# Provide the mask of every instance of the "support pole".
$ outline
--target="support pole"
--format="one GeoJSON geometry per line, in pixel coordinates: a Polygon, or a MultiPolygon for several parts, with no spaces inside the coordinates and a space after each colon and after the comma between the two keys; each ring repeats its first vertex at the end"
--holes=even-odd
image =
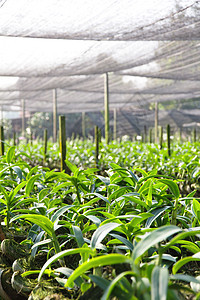
{"type": "Polygon", "coordinates": [[[193,141],[195,144],[196,140],[196,128],[194,128],[193,131],[193,141]]]}
{"type": "Polygon", "coordinates": [[[14,130],[13,135],[13,146],[16,146],[16,132],[14,130]]]}
{"type": "Polygon", "coordinates": [[[114,120],[113,129],[113,139],[116,140],[117,138],[117,109],[115,108],[113,112],[113,122],[114,120]]]}
{"type": "Polygon", "coordinates": [[[150,128],[149,131],[149,143],[152,143],[152,128],[150,128]]]}
{"type": "Polygon", "coordinates": [[[104,82],[104,100],[105,116],[105,140],[108,145],[109,141],[109,82],[108,73],[105,73],[104,82]]]}
{"type": "Polygon", "coordinates": [[[3,106],[1,104],[1,126],[3,126],[3,106]]]}
{"type": "Polygon", "coordinates": [[[160,149],[164,148],[163,147],[163,128],[161,125],[160,130],[160,149]]]}
{"type": "Polygon", "coordinates": [[[148,126],[144,125],[144,143],[147,143],[147,127],[148,126]]]}
{"type": "Polygon", "coordinates": [[[57,139],[57,91],[55,88],[53,91],[53,142],[56,143],[57,139]]]}
{"type": "Polygon", "coordinates": [[[47,150],[47,129],[44,129],[44,155],[43,162],[45,163],[46,162],[47,150]]]}
{"type": "Polygon", "coordinates": [[[167,141],[168,155],[169,157],[171,155],[170,144],[170,126],[168,123],[167,128],[167,141]]]}
{"type": "Polygon", "coordinates": [[[85,116],[85,112],[82,112],[82,135],[84,140],[86,136],[86,123],[85,125],[86,121],[85,116]]]}
{"type": "Polygon", "coordinates": [[[66,162],[65,164],[66,156],[66,137],[65,120],[65,116],[61,115],[63,116],[59,116],[59,141],[61,157],[61,171],[66,171],[66,162]]]}
{"type": "Polygon", "coordinates": [[[158,143],[158,104],[159,103],[155,102],[155,143],[158,143]]]}
{"type": "Polygon", "coordinates": [[[1,156],[4,155],[4,130],[3,126],[0,126],[0,154],[1,156]]]}
{"type": "Polygon", "coordinates": [[[23,98],[21,102],[22,108],[22,137],[25,137],[25,101],[23,98]]]}
{"type": "Polygon", "coordinates": [[[99,166],[99,130],[98,126],[95,126],[95,167],[98,168],[99,166]]]}

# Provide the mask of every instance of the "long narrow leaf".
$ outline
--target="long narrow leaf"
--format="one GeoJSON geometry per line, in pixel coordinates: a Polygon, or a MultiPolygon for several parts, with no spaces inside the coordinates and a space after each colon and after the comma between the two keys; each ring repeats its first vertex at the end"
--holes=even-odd
{"type": "Polygon", "coordinates": [[[9,165],[11,163],[13,158],[15,154],[15,146],[11,146],[8,150],[6,156],[6,160],[9,165]]]}
{"type": "Polygon", "coordinates": [[[11,221],[11,222],[22,218],[27,220],[38,225],[39,226],[52,237],[52,233],[54,232],[53,225],[54,227],[54,223],[53,223],[45,216],[41,215],[25,214],[21,215],[19,215],[12,218],[11,221]]]}
{"type": "MultiPolygon", "coordinates": [[[[45,270],[54,262],[66,256],[74,254],[82,254],[84,253],[93,254],[93,251],[91,249],[87,248],[79,248],[75,249],[70,249],[62,251],[58,253],[53,256],[48,260],[47,261],[43,266],[38,277],[38,280],[39,282],[45,270]]],[[[76,278],[79,277],[78,275],[76,278]]]]}
{"type": "Polygon", "coordinates": [[[38,174],[33,176],[28,180],[28,181],[26,185],[25,192],[26,195],[29,196],[31,192],[33,189],[33,188],[35,181],[41,176],[38,174]]]}
{"type": "MultiPolygon", "coordinates": [[[[102,300],[106,300],[111,299],[108,297],[110,297],[113,290],[117,283],[124,277],[128,275],[131,275],[133,277],[137,277],[137,274],[132,271],[127,271],[125,272],[124,272],[120,274],[113,280],[112,281],[105,291],[101,299],[102,300]]],[[[133,300],[137,300],[137,299],[134,295],[130,295],[130,293],[127,293],[127,299],[133,300]]],[[[131,289],[131,284],[130,287],[131,289]]],[[[133,289],[132,292],[134,291],[133,289]]]]}
{"type": "Polygon", "coordinates": [[[73,283],[75,279],[87,271],[92,268],[101,267],[101,266],[117,264],[124,263],[130,263],[130,259],[125,256],[126,255],[116,254],[108,254],[110,255],[99,256],[101,257],[96,257],[86,262],[85,262],[76,269],[68,279],[66,286],[73,287],[73,283]]]}
{"type": "Polygon", "coordinates": [[[81,229],[77,226],[72,226],[73,232],[74,230],[74,235],[76,239],[78,246],[78,247],[82,247],[84,245],[85,241],[84,241],[81,229]]]}
{"type": "Polygon", "coordinates": [[[172,273],[175,274],[176,274],[179,269],[186,264],[191,262],[192,261],[200,261],[200,252],[197,253],[192,256],[185,257],[181,259],[176,263],[174,265],[172,269],[172,273]]]}
{"type": "Polygon", "coordinates": [[[91,249],[95,249],[98,244],[101,243],[101,242],[105,237],[108,233],[117,227],[121,225],[122,224],[113,223],[110,223],[103,225],[96,230],[93,234],[91,240],[91,249]]]}
{"type": "Polygon", "coordinates": [[[154,245],[164,240],[174,234],[181,231],[181,230],[179,227],[171,225],[172,226],[164,226],[157,229],[149,234],[142,240],[137,244],[133,251],[133,256],[132,254],[133,259],[135,262],[139,261],[140,257],[150,248],[154,245]]]}
{"type": "Polygon", "coordinates": [[[168,280],[168,269],[157,266],[153,269],[151,280],[152,284],[151,293],[151,299],[154,300],[166,300],[167,298],[168,280]]]}

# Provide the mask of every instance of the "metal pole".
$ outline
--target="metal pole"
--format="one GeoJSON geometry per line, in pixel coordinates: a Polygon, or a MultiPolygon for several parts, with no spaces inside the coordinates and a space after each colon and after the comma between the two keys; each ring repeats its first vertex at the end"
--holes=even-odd
{"type": "Polygon", "coordinates": [[[53,91],[53,142],[56,143],[57,139],[57,91],[55,88],[53,91]]]}
{"type": "Polygon", "coordinates": [[[104,82],[104,100],[105,116],[105,138],[107,145],[109,142],[109,82],[108,73],[105,73],[104,82]]]}

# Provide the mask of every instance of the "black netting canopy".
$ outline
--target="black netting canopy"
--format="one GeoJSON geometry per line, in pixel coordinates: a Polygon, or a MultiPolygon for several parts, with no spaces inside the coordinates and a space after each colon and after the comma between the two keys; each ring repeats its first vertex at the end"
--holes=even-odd
{"type": "Polygon", "coordinates": [[[98,112],[104,110],[104,73],[108,73],[109,81],[109,93],[110,109],[130,110],[136,107],[142,109],[153,102],[167,103],[171,101],[192,103],[191,99],[198,102],[200,95],[200,1],[189,0],[72,0],[0,0],[0,104],[5,111],[21,111],[21,99],[25,101],[26,109],[31,112],[41,111],[52,112],[52,99],[56,89],[58,113],[98,112]]]}

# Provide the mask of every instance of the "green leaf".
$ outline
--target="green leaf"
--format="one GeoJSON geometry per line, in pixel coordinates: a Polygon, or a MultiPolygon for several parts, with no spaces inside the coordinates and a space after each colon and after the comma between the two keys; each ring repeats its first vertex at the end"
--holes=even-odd
{"type": "Polygon", "coordinates": [[[11,220],[11,222],[16,221],[14,220],[20,219],[22,218],[27,220],[35,224],[36,224],[42,228],[45,232],[52,237],[52,236],[54,232],[54,223],[51,222],[46,216],[40,215],[27,214],[23,214],[23,215],[14,216],[11,220]]]}
{"type": "Polygon", "coordinates": [[[14,190],[14,191],[11,192],[9,196],[10,199],[8,200],[12,201],[13,199],[19,191],[21,189],[26,185],[26,182],[24,181],[20,183],[14,190]]]}
{"type": "MultiPolygon", "coordinates": [[[[37,247],[43,245],[45,245],[53,241],[50,239],[46,239],[44,240],[43,240],[34,244],[31,248],[32,250],[37,247]]],[[[44,231],[43,232],[44,234],[44,231]]]]}
{"type": "Polygon", "coordinates": [[[26,196],[29,196],[33,189],[33,188],[35,181],[41,176],[38,174],[33,176],[28,180],[28,181],[26,185],[25,192],[26,196]]]}
{"type": "Polygon", "coordinates": [[[199,284],[200,284],[200,278],[198,278],[199,276],[196,277],[196,278],[193,276],[182,274],[174,274],[176,275],[171,275],[169,276],[170,280],[174,280],[176,281],[178,280],[187,282],[191,283],[192,282],[199,284]]]}
{"type": "Polygon", "coordinates": [[[98,193],[91,193],[87,195],[94,195],[101,199],[109,204],[110,204],[109,200],[105,197],[98,193]]]}
{"type": "Polygon", "coordinates": [[[122,196],[124,197],[130,200],[130,201],[142,206],[143,207],[147,209],[148,209],[148,205],[143,201],[139,199],[140,198],[136,196],[140,194],[137,193],[128,193],[122,196]]]}
{"type": "Polygon", "coordinates": [[[117,234],[110,234],[110,236],[115,237],[113,238],[117,239],[127,246],[132,252],[133,250],[133,245],[130,241],[123,237],[117,234]]]}
{"type": "Polygon", "coordinates": [[[151,300],[166,300],[167,298],[168,280],[168,269],[157,266],[153,269],[151,280],[151,287],[152,285],[151,292],[151,300]]]}
{"type": "MultiPolygon", "coordinates": [[[[115,278],[114,278],[106,289],[101,299],[102,300],[109,300],[112,292],[114,288],[121,279],[128,275],[131,275],[133,277],[137,277],[137,274],[132,271],[127,271],[120,274],[115,278]]],[[[131,291],[127,291],[128,292],[127,295],[127,299],[132,300],[137,300],[137,298],[133,295],[131,295],[130,292],[134,293],[134,289],[131,289],[131,284],[130,287],[131,291]]],[[[121,284],[122,285],[123,285],[122,281],[121,284]]],[[[127,290],[127,286],[126,289],[127,290]]]]}
{"type": "Polygon", "coordinates": [[[146,219],[147,219],[153,215],[150,213],[140,213],[137,217],[133,218],[129,225],[131,227],[135,227],[140,223],[146,219]]]}
{"type": "Polygon", "coordinates": [[[4,196],[5,199],[8,204],[9,201],[9,196],[5,189],[1,184],[0,187],[0,191],[4,196]]]}
{"type": "Polygon", "coordinates": [[[16,166],[12,167],[12,168],[19,178],[21,182],[23,176],[22,173],[22,171],[20,167],[19,166],[16,166]]]}
{"type": "Polygon", "coordinates": [[[73,231],[78,245],[79,248],[80,246],[80,248],[84,245],[85,241],[84,241],[81,229],[77,226],[72,226],[73,231]]]}
{"type": "Polygon", "coordinates": [[[172,245],[177,244],[178,241],[181,240],[185,239],[186,237],[193,236],[199,234],[200,234],[200,228],[198,227],[194,228],[190,228],[189,230],[182,232],[174,237],[174,238],[171,239],[170,242],[165,245],[162,249],[162,253],[166,252],[166,250],[172,246],[172,245]]]}
{"type": "Polygon", "coordinates": [[[110,179],[107,177],[105,177],[98,175],[95,176],[106,185],[109,185],[110,183],[110,179]]]}
{"type": "Polygon", "coordinates": [[[154,215],[149,218],[148,219],[146,223],[145,227],[149,228],[154,221],[166,210],[169,208],[170,208],[170,206],[166,206],[164,207],[156,208],[156,209],[149,211],[154,215]]]}
{"type": "Polygon", "coordinates": [[[52,193],[57,193],[60,189],[65,188],[72,185],[70,184],[72,183],[66,182],[60,184],[59,185],[54,187],[51,192],[52,193]]]}
{"type": "MultiPolygon", "coordinates": [[[[38,277],[38,280],[39,282],[41,278],[45,271],[53,262],[57,261],[62,258],[69,255],[76,254],[82,254],[87,253],[93,255],[91,254],[95,254],[94,253],[91,249],[87,248],[79,248],[75,249],[70,249],[62,251],[58,253],[53,256],[48,260],[47,261],[43,266],[38,277]]],[[[78,275],[75,279],[80,276],[78,275]]]]}
{"type": "Polygon", "coordinates": [[[103,225],[96,230],[93,234],[91,240],[91,249],[95,249],[98,244],[101,243],[101,242],[105,237],[108,233],[117,227],[121,225],[122,224],[113,223],[110,223],[103,225]]]}
{"type": "Polygon", "coordinates": [[[129,258],[128,259],[125,255],[117,254],[107,254],[109,255],[105,255],[93,258],[90,260],[85,262],[77,268],[75,270],[72,274],[68,279],[66,286],[71,287],[73,287],[74,280],[81,275],[90,269],[93,268],[110,265],[124,263],[129,263],[131,262],[129,258]]]}
{"type": "Polygon", "coordinates": [[[8,150],[6,156],[6,160],[9,165],[12,161],[15,154],[15,146],[11,146],[8,150]]]}
{"type": "Polygon", "coordinates": [[[73,205],[67,205],[63,207],[62,207],[59,209],[52,215],[51,220],[53,222],[54,222],[68,210],[69,210],[73,207],[76,207],[73,205]]]}
{"type": "Polygon", "coordinates": [[[101,223],[101,220],[97,217],[93,215],[88,214],[90,215],[85,215],[85,217],[92,221],[97,227],[99,227],[101,223]]]}
{"type": "Polygon", "coordinates": [[[176,263],[174,265],[172,269],[172,273],[175,274],[176,274],[179,269],[186,264],[192,261],[200,261],[200,252],[197,253],[192,256],[185,257],[181,259],[176,263]]]}
{"type": "Polygon", "coordinates": [[[106,279],[102,277],[100,277],[96,275],[89,275],[89,276],[95,284],[96,284],[103,290],[105,290],[109,285],[110,281],[109,281],[106,279]]]}
{"type": "Polygon", "coordinates": [[[171,180],[167,179],[158,179],[158,182],[161,182],[168,186],[170,190],[177,200],[180,196],[180,193],[179,188],[177,184],[171,180]]]}
{"type": "Polygon", "coordinates": [[[124,219],[127,220],[133,220],[135,218],[142,218],[137,215],[121,215],[119,216],[110,217],[109,219],[103,221],[102,224],[103,225],[111,222],[111,221],[124,219]]]}
{"type": "Polygon", "coordinates": [[[195,198],[193,201],[192,207],[195,215],[198,220],[199,222],[200,220],[199,216],[200,208],[200,204],[195,198]]]}
{"type": "Polygon", "coordinates": [[[49,188],[45,188],[43,189],[39,192],[38,197],[39,201],[43,200],[46,196],[47,195],[50,193],[49,188]]]}
{"type": "Polygon", "coordinates": [[[133,251],[132,257],[134,262],[137,263],[142,255],[150,248],[154,245],[158,243],[176,233],[182,231],[179,227],[171,225],[172,226],[164,226],[159,228],[155,230],[149,234],[136,245],[133,251]]]}
{"type": "Polygon", "coordinates": [[[146,203],[148,206],[152,205],[152,192],[153,188],[151,187],[153,186],[152,179],[149,186],[148,194],[146,199],[146,203]]]}
{"type": "Polygon", "coordinates": [[[74,165],[68,160],[66,158],[65,162],[69,169],[70,169],[74,174],[78,168],[74,165]]]}
{"type": "Polygon", "coordinates": [[[178,241],[178,244],[182,244],[186,246],[180,246],[185,248],[194,254],[200,252],[200,248],[194,243],[190,241],[185,240],[182,240],[178,241]]]}

